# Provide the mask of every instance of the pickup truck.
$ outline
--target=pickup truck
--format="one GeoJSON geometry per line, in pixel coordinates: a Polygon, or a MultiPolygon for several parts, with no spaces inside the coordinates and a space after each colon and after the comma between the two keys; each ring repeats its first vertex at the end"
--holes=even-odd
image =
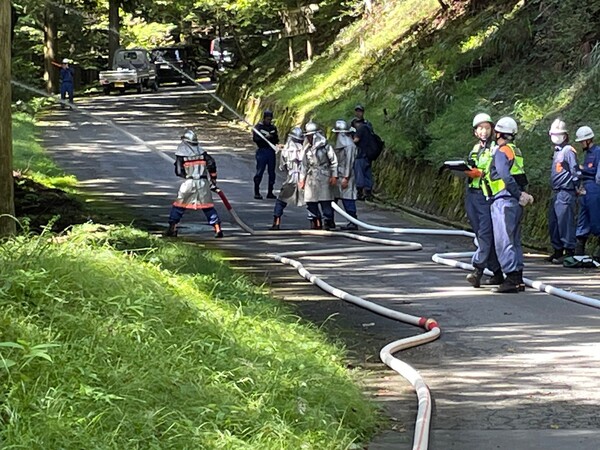
{"type": "Polygon", "coordinates": [[[99,82],[105,94],[108,95],[112,91],[118,91],[122,93],[129,89],[135,89],[138,93],[142,93],[144,89],[158,90],[155,65],[148,51],[140,48],[132,49],[120,49],[115,52],[112,66],[112,70],[105,71],[101,71],[99,75],[99,82]]]}

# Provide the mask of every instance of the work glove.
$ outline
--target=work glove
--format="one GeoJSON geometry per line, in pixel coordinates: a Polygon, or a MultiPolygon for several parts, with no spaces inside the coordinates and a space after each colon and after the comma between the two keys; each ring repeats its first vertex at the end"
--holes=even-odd
{"type": "Polygon", "coordinates": [[[268,131],[264,130],[260,130],[261,134],[266,137],[269,137],[270,133],[268,131]]]}
{"type": "Polygon", "coordinates": [[[481,170],[476,168],[473,168],[471,169],[463,172],[470,178],[479,178],[482,176],[482,172],[481,170]]]}
{"type": "Polygon", "coordinates": [[[531,204],[535,201],[534,200],[533,196],[532,196],[526,192],[522,192],[520,195],[519,202],[520,205],[524,207],[529,204],[531,204]]]}

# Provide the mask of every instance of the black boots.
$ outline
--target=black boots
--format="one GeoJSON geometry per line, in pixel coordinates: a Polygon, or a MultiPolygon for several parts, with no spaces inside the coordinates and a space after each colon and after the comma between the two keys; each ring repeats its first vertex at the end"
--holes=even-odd
{"type": "Polygon", "coordinates": [[[261,200],[263,199],[262,195],[260,193],[260,185],[259,185],[255,183],[254,190],[254,199],[261,200]]]}
{"type": "Polygon", "coordinates": [[[492,292],[501,293],[513,293],[524,292],[526,287],[523,278],[523,270],[508,273],[505,280],[496,288],[492,288],[492,292]]]}
{"type": "Polygon", "coordinates": [[[272,226],[268,229],[273,230],[280,230],[281,218],[282,217],[277,217],[275,216],[273,220],[273,222],[272,226]]]}
{"type": "Polygon", "coordinates": [[[558,264],[562,263],[562,259],[564,255],[564,250],[562,249],[554,249],[554,250],[553,254],[548,257],[545,258],[545,260],[554,264],[558,264]]]}
{"type": "Polygon", "coordinates": [[[497,270],[499,271],[494,272],[492,277],[488,278],[484,283],[486,285],[500,285],[504,280],[504,276],[502,270],[497,270]]]}
{"type": "Polygon", "coordinates": [[[478,288],[481,286],[481,280],[483,276],[484,272],[484,270],[483,269],[475,268],[471,274],[467,275],[466,279],[473,287],[478,288]]]}
{"type": "Polygon", "coordinates": [[[169,227],[165,233],[164,232],[164,236],[169,237],[177,237],[177,224],[175,223],[171,223],[170,222],[169,227]]]}
{"type": "Polygon", "coordinates": [[[273,190],[273,186],[269,186],[268,188],[268,192],[266,198],[269,199],[275,199],[278,198],[274,195],[273,190]]]}
{"type": "Polygon", "coordinates": [[[497,288],[493,288],[491,292],[502,293],[517,293],[520,291],[524,291],[525,287],[523,283],[521,288],[522,278],[522,272],[516,271],[507,274],[506,278],[497,288]]]}
{"type": "Polygon", "coordinates": [[[584,256],[585,254],[585,248],[587,240],[587,237],[578,237],[577,239],[577,243],[576,245],[574,254],[578,256],[584,256]]]}
{"type": "Polygon", "coordinates": [[[323,228],[326,230],[334,230],[336,229],[336,225],[333,219],[325,219],[323,228]]]}
{"type": "MultiPolygon", "coordinates": [[[[354,223],[353,222],[349,222],[339,228],[342,230],[349,231],[356,231],[358,230],[358,226],[354,223]]],[[[356,219],[357,218],[356,214],[350,214],[350,216],[356,219]]]]}
{"type": "Polygon", "coordinates": [[[215,233],[215,238],[223,238],[224,235],[220,224],[215,224],[213,225],[215,233]]]}
{"type": "Polygon", "coordinates": [[[320,230],[324,227],[322,227],[322,223],[320,218],[313,218],[311,219],[310,220],[310,228],[314,230],[320,230]]]}

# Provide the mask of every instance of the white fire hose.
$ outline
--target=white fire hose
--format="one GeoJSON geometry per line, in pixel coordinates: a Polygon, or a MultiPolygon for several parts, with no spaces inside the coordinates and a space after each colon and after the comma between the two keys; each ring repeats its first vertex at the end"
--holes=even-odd
{"type": "MultiPolygon", "coordinates": [[[[393,356],[396,352],[431,342],[440,336],[441,331],[437,322],[433,319],[405,314],[368,301],[332,286],[306,270],[302,264],[291,256],[297,257],[336,254],[343,250],[338,248],[312,251],[289,252],[282,254],[267,254],[269,258],[294,267],[300,275],[323,290],[341,299],[388,318],[423,328],[425,333],[398,340],[388,344],[380,350],[380,358],[388,366],[410,382],[417,394],[418,408],[413,443],[413,450],[424,450],[428,448],[431,413],[431,397],[428,387],[419,373],[411,366],[393,356]]],[[[408,251],[421,250],[422,246],[418,243],[377,238],[350,233],[315,230],[256,231],[241,220],[221,190],[215,189],[235,222],[245,231],[255,236],[280,236],[291,235],[314,236],[337,236],[387,246],[383,247],[368,246],[350,249],[353,252],[394,251],[408,251]]],[[[350,216],[333,202],[332,207],[349,221],[363,228],[381,232],[399,234],[435,235],[475,237],[473,233],[457,230],[415,229],[381,227],[365,223],[350,216]]],[[[527,286],[568,300],[595,307],[600,309],[600,300],[565,291],[538,281],[524,279],[527,286]]],[[[136,142],[145,146],[166,160],[173,162],[171,157],[127,130],[96,114],[81,110],[75,107],[79,112],[95,118],[120,131],[136,142]]],[[[451,258],[464,258],[472,256],[473,252],[434,254],[431,259],[435,262],[467,270],[473,270],[472,265],[451,258]]],[[[224,101],[187,75],[181,72],[245,123],[272,148],[277,149],[262,134],[224,101]]],[[[11,83],[48,97],[46,93],[13,80],[11,83]]],[[[175,70],[180,70],[172,65],[175,70]]]]}

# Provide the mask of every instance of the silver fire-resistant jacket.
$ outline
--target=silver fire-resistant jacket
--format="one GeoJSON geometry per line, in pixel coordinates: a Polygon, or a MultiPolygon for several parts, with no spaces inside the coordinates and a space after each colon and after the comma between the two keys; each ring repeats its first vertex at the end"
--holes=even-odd
{"type": "Polygon", "coordinates": [[[304,156],[301,171],[300,179],[305,181],[304,192],[304,202],[330,201],[334,199],[335,187],[329,184],[330,177],[337,177],[338,173],[338,162],[334,150],[327,142],[326,138],[318,131],[314,136],[312,146],[306,139],[304,145],[304,156]]]}
{"type": "Polygon", "coordinates": [[[216,165],[214,159],[209,155],[198,145],[192,145],[186,142],[181,142],[176,151],[176,157],[182,159],[185,179],[180,186],[177,197],[172,205],[190,209],[201,209],[213,207],[212,193],[210,189],[211,184],[210,180],[211,176],[216,177],[216,165]]]}
{"type": "Polygon", "coordinates": [[[335,146],[335,151],[338,162],[338,180],[336,198],[351,200],[357,200],[357,194],[356,181],[354,173],[354,165],[358,151],[358,150],[349,133],[337,133],[337,138],[335,146]],[[345,189],[342,188],[342,182],[344,177],[348,177],[348,187],[345,189]]]}
{"type": "Polygon", "coordinates": [[[300,178],[301,167],[304,154],[303,148],[303,144],[289,138],[281,151],[279,167],[279,170],[287,172],[287,176],[281,188],[278,199],[290,205],[297,206],[302,206],[304,203],[304,192],[298,188],[298,182],[300,178]]]}

